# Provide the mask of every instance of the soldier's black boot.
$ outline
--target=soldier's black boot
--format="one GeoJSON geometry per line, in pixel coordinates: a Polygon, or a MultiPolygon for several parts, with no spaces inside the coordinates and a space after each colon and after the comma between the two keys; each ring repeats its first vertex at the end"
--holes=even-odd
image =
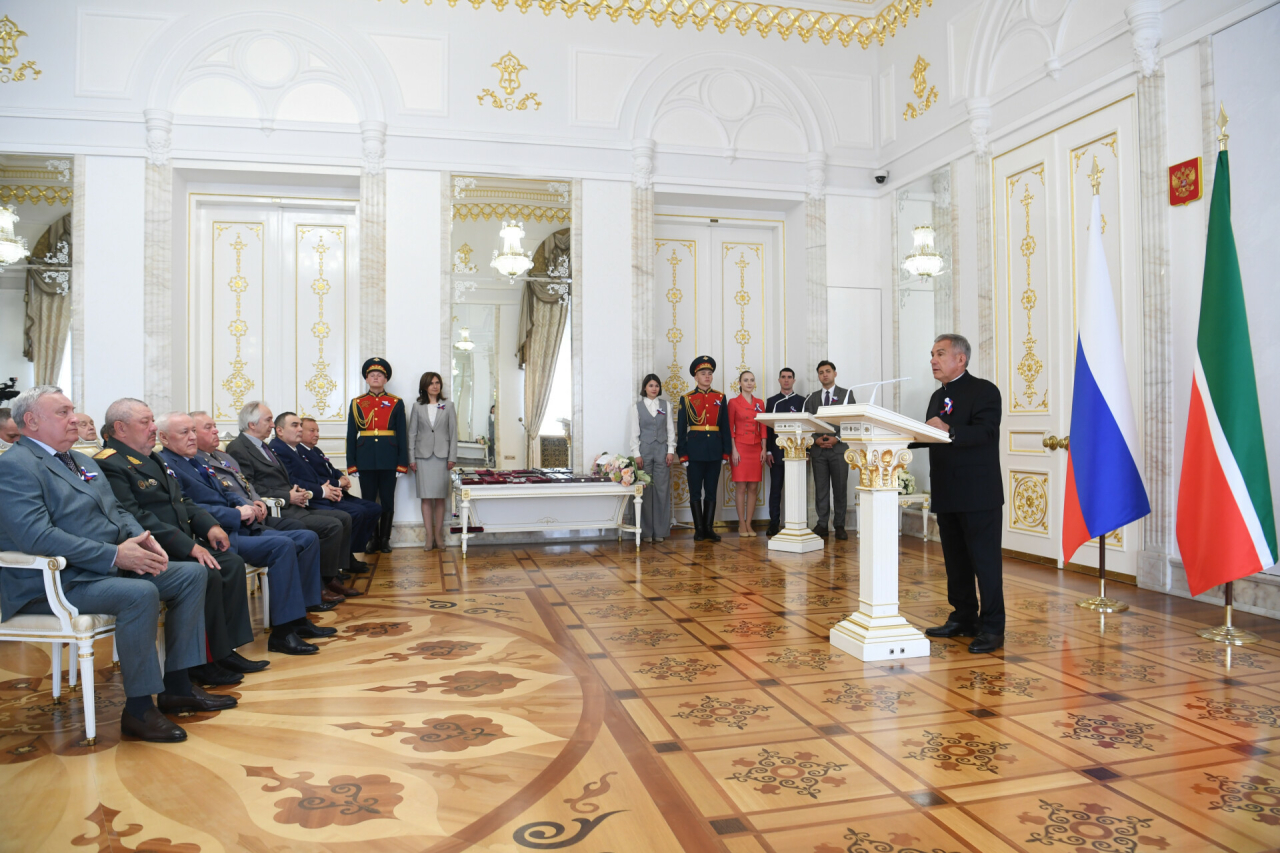
{"type": "Polygon", "coordinates": [[[703,506],[700,501],[689,501],[689,510],[694,518],[694,542],[703,542],[707,537],[707,533],[703,527],[703,506]]]}
{"type": "Polygon", "coordinates": [[[392,552],[390,542],[392,526],[393,516],[391,512],[383,512],[379,519],[380,541],[380,552],[388,554],[392,552]]]}
{"type": "Polygon", "coordinates": [[[766,537],[772,537],[776,535],[780,532],[780,525],[779,520],[771,517],[769,525],[766,531],[766,537]]]}
{"type": "Polygon", "coordinates": [[[705,536],[708,541],[716,542],[720,542],[722,538],[720,535],[714,532],[715,506],[715,499],[706,499],[703,510],[705,536]]]}

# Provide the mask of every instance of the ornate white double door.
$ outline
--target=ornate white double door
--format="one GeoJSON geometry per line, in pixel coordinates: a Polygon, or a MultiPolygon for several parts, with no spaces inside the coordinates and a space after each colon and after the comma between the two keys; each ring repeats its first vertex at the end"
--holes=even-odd
{"type": "MultiPolygon", "coordinates": [[[[1003,397],[1001,451],[1006,497],[1003,542],[1005,549],[1062,565],[1061,536],[1067,457],[1063,440],[1069,437],[1077,328],[1077,307],[1084,274],[1092,190],[1088,175],[1096,158],[1101,174],[1102,234],[1120,322],[1129,384],[1138,416],[1142,405],[1142,301],[1140,269],[1139,180],[1136,99],[1131,96],[993,158],[992,188],[996,251],[995,325],[997,381],[1003,397]]],[[[1134,576],[1142,537],[1140,520],[1114,533],[1107,539],[1107,570],[1134,576]]],[[[1092,567],[1099,565],[1097,540],[1082,547],[1071,562],[1092,567]]]]}
{"type": "MultiPolygon", "coordinates": [[[[781,222],[756,225],[737,221],[710,224],[705,216],[691,222],[680,217],[659,216],[655,228],[654,253],[655,296],[654,319],[655,353],[653,371],[661,378],[666,396],[675,403],[694,385],[688,370],[694,357],[710,354],[718,363],[714,386],[731,398],[739,394],[738,376],[743,370],[751,370],[757,380],[756,396],[762,400],[776,391],[776,374],[783,365],[785,319],[781,283],[781,222]]],[[[719,520],[736,520],[735,493],[728,465],[724,466],[719,492],[719,520]]],[[[689,493],[683,470],[677,470],[673,478],[675,516],[680,520],[689,521],[689,493]]],[[[767,517],[767,470],[757,496],[755,517],[767,517]]]]}
{"type": "Polygon", "coordinates": [[[209,410],[222,429],[235,429],[239,409],[250,400],[264,400],[276,414],[290,410],[319,421],[327,450],[342,452],[335,439],[345,434],[345,405],[359,385],[358,232],[354,202],[238,196],[191,195],[190,226],[187,335],[188,357],[187,395],[189,407],[209,410]]]}

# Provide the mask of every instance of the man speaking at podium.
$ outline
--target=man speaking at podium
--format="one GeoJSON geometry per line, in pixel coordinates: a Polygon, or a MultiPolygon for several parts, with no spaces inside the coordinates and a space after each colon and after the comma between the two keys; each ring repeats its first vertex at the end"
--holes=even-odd
{"type": "Polygon", "coordinates": [[[948,597],[952,611],[944,625],[925,630],[929,637],[973,636],[969,649],[973,653],[991,652],[1003,646],[1005,621],[1002,581],[1001,526],[1004,497],[998,446],[1002,405],[998,386],[968,374],[971,346],[965,337],[950,333],[937,336],[931,354],[932,376],[943,384],[932,396],[926,414],[926,425],[949,432],[950,444],[911,445],[929,449],[932,510],[936,513],[947,575],[948,597]]]}

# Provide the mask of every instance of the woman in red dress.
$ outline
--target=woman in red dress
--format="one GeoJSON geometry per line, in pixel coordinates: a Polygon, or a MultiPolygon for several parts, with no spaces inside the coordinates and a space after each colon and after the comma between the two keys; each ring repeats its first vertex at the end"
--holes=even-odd
{"type": "Polygon", "coordinates": [[[762,479],[766,426],[754,419],[765,410],[763,402],[754,396],[756,381],[751,371],[743,371],[739,378],[740,394],[728,402],[729,424],[733,447],[731,459],[732,481],[736,484],[735,497],[739,523],[739,536],[753,537],[757,534],[751,528],[751,520],[755,510],[759,485],[762,479]]]}

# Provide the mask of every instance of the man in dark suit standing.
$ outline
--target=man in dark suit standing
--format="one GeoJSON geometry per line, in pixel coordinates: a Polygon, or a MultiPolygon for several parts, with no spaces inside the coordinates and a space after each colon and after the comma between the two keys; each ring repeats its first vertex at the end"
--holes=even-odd
{"type": "Polygon", "coordinates": [[[337,630],[313,625],[306,617],[305,605],[320,603],[319,544],[317,535],[305,529],[285,531],[266,528],[258,514],[258,508],[235,495],[222,485],[213,469],[195,458],[198,450],[193,422],[190,416],[179,411],[160,416],[157,422],[158,436],[163,448],[159,454],[175,473],[184,493],[198,506],[211,514],[228,533],[234,550],[250,563],[268,568],[271,632],[267,650],[292,655],[313,654],[318,647],[305,642],[304,638],[332,636],[337,630]]]}
{"type": "Polygon", "coordinates": [[[211,661],[190,671],[193,678],[206,684],[222,685],[239,683],[243,674],[264,670],[269,662],[246,659],[235,648],[252,643],[254,638],[248,606],[244,559],[231,550],[229,536],[211,515],[203,510],[184,495],[174,473],[154,450],[157,432],[150,408],[140,400],[125,397],[109,405],[104,421],[112,428],[103,450],[94,456],[121,506],[150,532],[171,560],[192,560],[208,568],[205,602],[205,623],[211,661]]]}
{"type": "MultiPolygon", "coordinates": [[[[846,529],[849,465],[844,456],[848,448],[835,433],[815,432],[813,445],[808,454],[814,480],[817,523],[813,531],[815,535],[825,538],[828,534],[828,518],[833,522],[836,540],[848,540],[846,529]]],[[[836,385],[836,367],[831,361],[823,360],[818,364],[817,373],[821,387],[806,398],[803,411],[815,415],[821,406],[851,405],[856,402],[852,392],[836,385]]]]}
{"type": "MultiPolygon", "coordinates": [[[[770,468],[770,484],[769,507],[770,521],[765,536],[771,537],[779,533],[782,523],[782,501],[785,485],[784,451],[778,446],[776,433],[771,426],[767,432],[766,448],[768,452],[766,461],[770,468]]],[[[766,400],[765,411],[769,413],[785,413],[802,411],[806,399],[794,391],[795,373],[790,367],[783,367],[779,374],[780,392],[766,400]]]]}
{"type": "Polygon", "coordinates": [[[351,554],[351,516],[339,511],[311,505],[309,493],[294,483],[283,463],[267,445],[273,426],[274,417],[269,407],[260,401],[250,401],[239,412],[240,434],[227,445],[227,452],[240,467],[244,475],[263,496],[283,499],[286,503],[283,512],[286,516],[300,521],[321,537],[321,573],[328,591],[346,597],[361,595],[359,591],[343,585],[338,576],[341,571],[366,572],[368,568],[351,554]]]}
{"type": "Polygon", "coordinates": [[[971,653],[992,652],[1004,643],[1005,617],[1002,582],[1001,532],[1004,497],[998,444],[1002,409],[1000,392],[995,384],[968,374],[971,345],[962,335],[944,334],[937,337],[930,356],[933,376],[943,384],[932,396],[926,414],[927,425],[949,432],[950,444],[928,444],[930,461],[931,503],[937,518],[947,575],[948,597],[952,611],[944,625],[925,630],[930,637],[972,636],[971,653]]]}
{"type": "MultiPolygon", "coordinates": [[[[227,710],[237,704],[235,697],[211,695],[189,681],[188,669],[205,661],[203,611],[206,569],[194,562],[170,562],[150,533],[122,508],[95,461],[71,449],[78,437],[73,403],[55,386],[35,386],[18,395],[13,410],[24,434],[0,459],[0,550],[65,557],[61,580],[66,599],[82,613],[116,616],[115,638],[126,699],[121,718],[121,733],[147,741],[170,743],[186,740],[186,732],[166,718],[162,712],[227,710]],[[166,654],[163,673],[155,648],[160,601],[168,606],[165,622],[166,654]],[[159,709],[151,697],[158,693],[159,709]]],[[[51,614],[40,572],[8,568],[0,570],[1,619],[7,620],[20,613],[51,614]]]]}

